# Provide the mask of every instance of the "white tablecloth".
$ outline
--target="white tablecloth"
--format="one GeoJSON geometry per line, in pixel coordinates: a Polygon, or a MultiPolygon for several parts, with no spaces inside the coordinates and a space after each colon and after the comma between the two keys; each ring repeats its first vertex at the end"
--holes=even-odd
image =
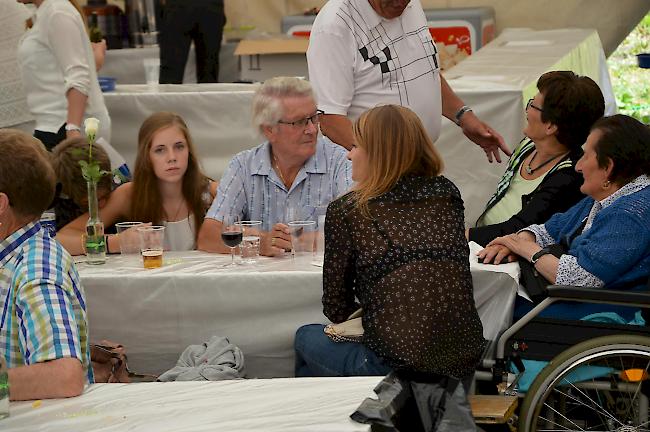
{"type": "MultiPolygon", "coordinates": [[[[302,324],[329,322],[322,313],[322,268],[305,261],[294,261],[290,258],[263,258],[254,266],[239,266],[224,270],[218,266],[229,261],[229,256],[194,251],[166,253],[164,268],[144,271],[138,258],[127,259],[119,256],[110,256],[107,263],[101,266],[79,265],[79,272],[86,292],[91,341],[109,339],[127,346],[130,367],[135,371],[158,374],[173,367],[181,352],[189,345],[205,342],[213,335],[226,336],[243,351],[248,376],[261,378],[293,376],[294,362],[293,343],[295,332],[302,324]]],[[[485,336],[490,339],[510,322],[512,315],[511,305],[517,289],[517,265],[493,266],[471,263],[479,314],[485,324],[485,336]]]]}
{"type": "MultiPolygon", "coordinates": [[[[107,50],[105,61],[103,66],[98,75],[116,78],[118,84],[146,84],[144,68],[142,60],[146,58],[159,58],[159,46],[147,46],[149,47],[107,50]]],[[[222,45],[220,52],[219,81],[227,83],[236,81],[238,77],[238,72],[237,60],[234,54],[236,43],[226,43],[222,45]]],[[[184,73],[184,83],[197,83],[196,70],[196,63],[194,47],[192,44],[188,57],[184,73]]]]}
{"type": "Polygon", "coordinates": [[[10,417],[0,421],[0,431],[59,432],[79,431],[90,432],[154,431],[187,432],[212,431],[317,432],[369,431],[369,426],[352,421],[349,417],[366,397],[374,397],[373,390],[382,377],[355,377],[351,378],[315,378],[197,382],[119,384],[92,384],[80,397],[37,402],[11,402],[10,417]]]}
{"type": "MultiPolygon", "coordinates": [[[[569,69],[592,78],[599,83],[605,95],[608,113],[614,113],[615,103],[603,51],[596,30],[572,29],[541,31],[522,29],[510,29],[456,66],[447,71],[445,75],[456,92],[485,121],[501,134],[511,148],[517,145],[523,136],[525,102],[536,93],[535,83],[542,73],[555,69],[569,69]]],[[[160,110],[176,111],[184,117],[189,124],[206,172],[215,179],[219,179],[231,157],[238,151],[252,147],[263,141],[250,126],[250,104],[256,85],[243,85],[233,88],[227,85],[198,87],[181,85],[161,88],[161,93],[146,93],[141,86],[120,86],[117,92],[105,94],[106,103],[112,118],[112,144],[132,165],[135,158],[137,134],[142,121],[153,112],[160,110]]],[[[444,119],[441,134],[436,144],[445,161],[445,174],[460,188],[466,207],[466,225],[473,225],[492,193],[505,168],[505,164],[488,164],[484,152],[464,137],[456,125],[444,119]]]]}

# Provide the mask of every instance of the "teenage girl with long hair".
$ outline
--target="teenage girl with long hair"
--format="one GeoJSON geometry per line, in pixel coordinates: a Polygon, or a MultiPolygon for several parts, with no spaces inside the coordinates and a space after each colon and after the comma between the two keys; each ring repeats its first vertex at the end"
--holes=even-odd
{"type": "MultiPolygon", "coordinates": [[[[135,165],[133,182],[124,184],[112,192],[105,205],[100,210],[100,218],[107,227],[121,221],[136,221],[166,226],[165,236],[167,250],[190,250],[195,248],[197,232],[202,224],[206,212],[216,193],[217,183],[211,180],[202,173],[188,128],[183,119],[176,114],[169,112],[158,112],[146,119],[140,129],[138,139],[138,150],[135,165]]],[[[88,216],[84,214],[66,226],[57,234],[57,238],[71,254],[84,254],[82,237],[88,216]]],[[[119,239],[115,236],[108,236],[108,252],[119,252],[119,239]]]]}

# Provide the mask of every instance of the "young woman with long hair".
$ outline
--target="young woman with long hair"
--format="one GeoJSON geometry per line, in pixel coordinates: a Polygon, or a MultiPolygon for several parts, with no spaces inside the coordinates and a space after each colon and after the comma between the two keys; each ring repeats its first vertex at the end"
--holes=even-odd
{"type": "MultiPolygon", "coordinates": [[[[176,114],[169,112],[157,112],[146,119],[139,130],[138,147],[133,182],[124,184],[111,193],[104,207],[100,209],[100,216],[106,227],[120,221],[137,221],[167,226],[165,235],[167,248],[171,250],[190,250],[195,248],[197,234],[203,221],[205,214],[216,193],[217,183],[211,180],[202,173],[188,128],[183,119],[176,114]]],[[[81,239],[87,218],[87,214],[81,216],[62,229],[57,237],[70,253],[76,254],[84,253],[81,239]]],[[[119,252],[119,240],[114,236],[108,236],[108,252],[119,252]]]]}

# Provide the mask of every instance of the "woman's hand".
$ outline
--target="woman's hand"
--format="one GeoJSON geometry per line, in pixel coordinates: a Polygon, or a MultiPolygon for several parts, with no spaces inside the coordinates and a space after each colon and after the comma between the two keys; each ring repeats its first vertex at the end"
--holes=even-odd
{"type": "Polygon", "coordinates": [[[483,263],[489,263],[500,264],[506,257],[508,262],[512,262],[516,260],[518,256],[522,257],[529,260],[532,255],[542,248],[535,242],[535,238],[533,234],[527,231],[523,231],[520,233],[499,237],[490,242],[485,249],[479,252],[478,257],[483,259],[483,263]]]}
{"type": "Polygon", "coordinates": [[[534,236],[527,232],[523,232],[519,234],[512,234],[502,237],[497,238],[491,243],[498,244],[507,248],[513,253],[526,259],[529,261],[533,254],[542,249],[534,240],[534,236]]]}
{"type": "Polygon", "coordinates": [[[103,39],[99,42],[91,42],[91,46],[95,62],[96,71],[99,71],[103,66],[105,58],[107,47],[106,41],[107,40],[103,39]]]}
{"type": "Polygon", "coordinates": [[[512,262],[517,260],[517,256],[512,253],[512,251],[505,246],[498,244],[490,244],[482,250],[477,254],[479,261],[485,264],[501,264],[505,258],[505,262],[512,262]]]}

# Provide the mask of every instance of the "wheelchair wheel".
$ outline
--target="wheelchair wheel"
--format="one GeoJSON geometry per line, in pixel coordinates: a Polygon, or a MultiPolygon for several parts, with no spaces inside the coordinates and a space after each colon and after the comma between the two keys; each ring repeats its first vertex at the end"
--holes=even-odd
{"type": "Polygon", "coordinates": [[[519,417],[519,432],[552,431],[595,431],[646,432],[650,431],[648,400],[650,396],[650,337],[626,335],[613,335],[589,340],[567,349],[552,360],[537,376],[525,397],[519,417]]]}

